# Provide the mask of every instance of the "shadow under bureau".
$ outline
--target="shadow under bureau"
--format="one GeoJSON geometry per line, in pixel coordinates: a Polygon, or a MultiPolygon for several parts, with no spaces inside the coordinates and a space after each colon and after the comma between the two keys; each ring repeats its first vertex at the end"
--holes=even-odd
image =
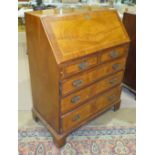
{"type": "Polygon", "coordinates": [[[61,14],[56,13],[52,10],[37,11],[26,13],[26,33],[31,83],[33,102],[33,116],[35,120],[40,119],[52,134],[55,144],[59,147],[63,146],[65,143],[66,136],[71,132],[113,106],[115,111],[120,108],[120,102],[121,84],[124,72],[128,50],[129,42],[130,41],[125,29],[115,10],[110,10],[106,9],[102,10],[77,12],[73,12],[61,14]]]}

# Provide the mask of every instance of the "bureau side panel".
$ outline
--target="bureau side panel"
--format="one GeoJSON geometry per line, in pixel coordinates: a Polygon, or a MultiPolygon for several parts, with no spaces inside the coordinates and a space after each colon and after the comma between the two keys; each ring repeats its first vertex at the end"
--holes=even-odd
{"type": "Polygon", "coordinates": [[[27,14],[26,15],[26,29],[27,41],[28,51],[29,63],[31,82],[32,94],[33,100],[33,104],[34,108],[38,111],[48,124],[52,126],[58,133],[59,131],[59,81],[58,83],[59,75],[58,67],[57,65],[47,38],[41,22],[40,18],[27,14]]]}

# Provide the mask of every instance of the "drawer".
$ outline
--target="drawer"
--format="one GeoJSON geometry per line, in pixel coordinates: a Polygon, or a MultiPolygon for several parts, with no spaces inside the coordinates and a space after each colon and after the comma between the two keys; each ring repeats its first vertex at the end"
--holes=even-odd
{"type": "Polygon", "coordinates": [[[98,61],[97,56],[94,56],[92,57],[81,59],[73,63],[66,65],[63,70],[64,70],[64,76],[72,75],[73,74],[83,71],[92,67],[96,65],[97,65],[98,61]]]}
{"type": "Polygon", "coordinates": [[[62,99],[61,100],[61,112],[64,113],[65,113],[70,110],[78,106],[83,102],[96,95],[112,87],[121,83],[123,75],[123,71],[117,73],[116,74],[101,80],[77,92],[73,93],[70,95],[62,99]]]}
{"type": "Polygon", "coordinates": [[[65,95],[78,89],[95,81],[99,79],[104,77],[105,76],[112,74],[120,70],[124,69],[125,65],[125,61],[126,59],[125,57],[105,64],[100,65],[90,70],[78,75],[68,79],[62,81],[61,84],[61,94],[64,95],[65,95]]]}
{"type": "Polygon", "coordinates": [[[121,87],[119,86],[105,93],[90,101],[82,106],[81,106],[77,109],[73,110],[73,111],[62,116],[62,129],[64,132],[73,127],[76,126],[89,117],[98,112],[101,110],[102,110],[108,106],[109,106],[120,100],[120,95],[121,87]]]}
{"type": "Polygon", "coordinates": [[[126,46],[122,46],[122,47],[115,48],[111,50],[105,52],[101,54],[100,60],[102,63],[105,62],[118,58],[124,56],[127,52],[127,47],[126,46]]]}

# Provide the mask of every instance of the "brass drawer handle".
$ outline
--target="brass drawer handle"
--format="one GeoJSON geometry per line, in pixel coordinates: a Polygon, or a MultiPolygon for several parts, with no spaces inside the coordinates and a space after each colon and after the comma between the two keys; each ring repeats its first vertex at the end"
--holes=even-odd
{"type": "Polygon", "coordinates": [[[117,63],[112,66],[113,70],[117,70],[120,69],[121,65],[122,64],[117,63]]]}
{"type": "Polygon", "coordinates": [[[80,119],[80,115],[78,114],[76,115],[72,118],[72,121],[74,122],[80,119]]]}
{"type": "Polygon", "coordinates": [[[80,100],[80,96],[74,96],[71,100],[71,101],[73,104],[78,102],[80,100]]]}
{"type": "Polygon", "coordinates": [[[108,96],[108,101],[112,102],[113,101],[116,99],[116,95],[110,95],[112,96],[108,96]]]}
{"type": "Polygon", "coordinates": [[[73,81],[72,85],[75,87],[78,87],[82,85],[83,81],[81,80],[77,80],[73,81]]]}
{"type": "Polygon", "coordinates": [[[89,63],[87,62],[83,62],[79,64],[79,66],[80,70],[84,70],[88,67],[89,63]]]}
{"type": "Polygon", "coordinates": [[[112,85],[116,84],[117,80],[117,78],[113,78],[108,82],[112,85]]]}
{"type": "Polygon", "coordinates": [[[113,58],[117,58],[119,56],[119,52],[117,51],[111,51],[109,54],[110,57],[113,58]]]}

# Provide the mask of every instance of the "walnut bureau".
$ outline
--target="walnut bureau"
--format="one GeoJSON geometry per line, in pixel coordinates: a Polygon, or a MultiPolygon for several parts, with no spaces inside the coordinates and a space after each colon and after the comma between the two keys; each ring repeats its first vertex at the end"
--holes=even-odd
{"type": "Polygon", "coordinates": [[[33,102],[33,118],[36,120],[40,119],[52,134],[55,143],[59,148],[65,144],[65,140],[68,134],[113,106],[115,111],[120,108],[120,102],[121,84],[124,73],[129,44],[130,40],[122,23],[118,16],[117,11],[105,9],[79,12],[73,11],[61,14],[55,12],[52,10],[37,11],[26,13],[26,28],[27,44],[32,92],[33,102]]]}

